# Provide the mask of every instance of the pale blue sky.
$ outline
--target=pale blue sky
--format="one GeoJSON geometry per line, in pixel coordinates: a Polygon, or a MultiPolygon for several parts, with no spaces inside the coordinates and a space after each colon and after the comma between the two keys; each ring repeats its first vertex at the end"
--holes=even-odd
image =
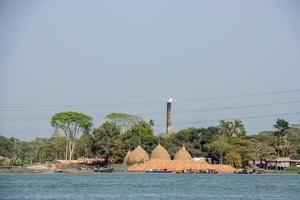
{"type": "Polygon", "coordinates": [[[56,112],[72,110],[85,113],[94,117],[94,125],[99,126],[103,121],[106,114],[112,112],[126,112],[140,115],[146,119],[155,119],[155,133],[165,132],[165,102],[170,96],[175,99],[173,106],[175,131],[188,126],[205,127],[216,124],[219,119],[231,119],[241,117],[268,115],[273,116],[256,119],[245,119],[244,122],[249,134],[271,128],[280,113],[297,113],[283,116],[294,124],[300,119],[300,71],[300,2],[291,0],[247,1],[242,0],[230,1],[138,1],[64,1],[60,0],[48,1],[30,1],[0,0],[0,96],[0,133],[7,136],[12,136],[23,139],[29,139],[40,136],[49,137],[53,131],[49,124],[50,116],[56,112]],[[280,94],[233,98],[203,99],[209,97],[226,96],[289,90],[299,90],[280,94]],[[266,104],[283,103],[279,105],[236,109],[221,109],[205,111],[204,109],[266,104]]]}

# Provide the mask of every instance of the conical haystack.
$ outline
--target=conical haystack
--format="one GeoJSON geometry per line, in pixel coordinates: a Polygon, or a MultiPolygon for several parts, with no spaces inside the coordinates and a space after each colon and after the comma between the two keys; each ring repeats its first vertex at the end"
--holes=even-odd
{"type": "Polygon", "coordinates": [[[147,152],[139,145],[138,147],[137,147],[131,152],[127,161],[127,163],[136,163],[147,162],[145,161],[149,160],[149,156],[147,152]]]}
{"type": "Polygon", "coordinates": [[[170,160],[170,155],[164,147],[163,148],[160,144],[152,151],[151,156],[152,161],[154,159],[166,160],[170,160]]]}
{"type": "Polygon", "coordinates": [[[130,154],[131,154],[131,151],[129,150],[123,160],[123,163],[126,164],[128,162],[130,154]]]}
{"type": "Polygon", "coordinates": [[[176,154],[174,158],[174,160],[192,160],[192,158],[190,154],[185,148],[184,145],[176,154]]]}

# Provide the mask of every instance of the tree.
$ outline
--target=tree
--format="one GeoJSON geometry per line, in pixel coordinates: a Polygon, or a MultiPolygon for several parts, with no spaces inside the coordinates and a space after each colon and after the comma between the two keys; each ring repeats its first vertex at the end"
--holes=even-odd
{"type": "Polygon", "coordinates": [[[121,138],[121,134],[119,129],[115,123],[107,122],[103,123],[99,128],[94,129],[93,134],[96,146],[95,149],[96,154],[98,154],[102,155],[105,159],[106,163],[111,163],[114,161],[119,160],[117,159],[122,160],[122,158],[120,154],[122,155],[121,149],[122,145],[121,138]]]}
{"type": "Polygon", "coordinates": [[[228,145],[228,140],[226,136],[218,136],[216,140],[211,143],[207,144],[206,146],[210,152],[212,158],[219,160],[217,161],[222,164],[224,161],[224,157],[228,151],[232,149],[232,147],[229,143],[228,145]]]}
{"type": "Polygon", "coordinates": [[[86,115],[81,113],[75,112],[60,112],[62,113],[58,113],[54,114],[51,120],[51,125],[56,129],[61,129],[64,133],[66,137],[66,154],[65,158],[67,161],[68,157],[68,152],[69,154],[69,161],[70,159],[71,161],[76,142],[76,138],[83,130],[87,130],[88,128],[92,126],[92,117],[86,115]]]}
{"type": "Polygon", "coordinates": [[[224,136],[232,134],[231,133],[231,123],[228,121],[221,120],[219,124],[219,129],[220,133],[224,136]]]}
{"type": "Polygon", "coordinates": [[[256,140],[252,140],[252,142],[256,151],[256,159],[257,159],[261,161],[272,157],[275,153],[275,148],[271,146],[264,142],[260,142],[256,140]]]}
{"type": "Polygon", "coordinates": [[[65,147],[64,149],[66,142],[66,137],[57,132],[55,133],[51,136],[51,137],[50,141],[51,145],[53,148],[53,152],[55,155],[55,159],[63,159],[63,155],[65,154],[65,147]]]}
{"type": "Polygon", "coordinates": [[[238,137],[229,137],[229,141],[228,139],[229,144],[233,147],[234,151],[239,154],[241,158],[241,162],[244,166],[248,164],[249,160],[254,160],[256,157],[256,150],[254,145],[251,141],[244,138],[238,137]]]}
{"type": "Polygon", "coordinates": [[[183,144],[185,146],[192,156],[196,157],[199,156],[203,156],[202,147],[203,143],[202,142],[202,136],[205,129],[194,128],[190,127],[190,128],[180,130],[180,131],[173,135],[173,137],[170,137],[170,138],[174,144],[176,146],[181,148],[183,144]]]}
{"type": "Polygon", "coordinates": [[[235,151],[231,150],[232,151],[229,151],[227,155],[226,155],[224,159],[225,163],[232,166],[236,168],[238,168],[242,166],[241,156],[237,153],[235,151]]]}
{"type": "Polygon", "coordinates": [[[222,135],[225,135],[235,137],[245,136],[246,132],[243,124],[241,120],[237,119],[236,119],[232,121],[227,121],[221,120],[219,125],[219,129],[222,135]]]}
{"type": "Polygon", "coordinates": [[[246,132],[243,124],[241,120],[237,119],[236,119],[231,122],[230,123],[230,130],[231,128],[230,132],[232,137],[238,137],[242,136],[242,137],[246,135],[246,132]]]}
{"type": "Polygon", "coordinates": [[[92,156],[93,155],[92,151],[94,147],[94,139],[92,134],[82,134],[78,141],[78,144],[76,149],[76,153],[77,157],[81,157],[82,156],[87,157],[87,158],[92,156]]]}
{"type": "Polygon", "coordinates": [[[287,156],[287,151],[289,148],[290,143],[289,142],[287,139],[287,132],[289,128],[289,123],[283,119],[279,118],[278,118],[275,125],[274,126],[277,130],[274,135],[277,137],[277,142],[276,140],[275,147],[277,152],[277,156],[283,157],[287,156]]]}
{"type": "Polygon", "coordinates": [[[106,119],[110,120],[108,121],[114,123],[118,126],[119,130],[120,128],[121,133],[123,133],[132,126],[140,121],[144,120],[140,117],[135,115],[124,113],[111,113],[107,115],[106,114],[106,119]]]}
{"type": "Polygon", "coordinates": [[[12,140],[9,139],[5,137],[0,135],[0,156],[3,156],[9,158],[13,156],[14,154],[14,145],[12,141],[12,140]]]}
{"type": "Polygon", "coordinates": [[[158,143],[158,139],[154,134],[153,128],[149,122],[141,121],[139,121],[139,122],[135,124],[122,135],[122,141],[124,142],[125,148],[126,149],[134,149],[137,145],[141,144],[146,151],[150,152],[158,143]]]}

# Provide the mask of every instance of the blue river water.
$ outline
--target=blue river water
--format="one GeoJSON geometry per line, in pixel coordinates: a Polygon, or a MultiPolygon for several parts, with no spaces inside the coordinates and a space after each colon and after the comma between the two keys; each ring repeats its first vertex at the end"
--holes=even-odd
{"type": "Polygon", "coordinates": [[[72,200],[93,199],[108,199],[112,200],[119,199],[125,199],[140,200],[144,199],[159,200],[182,199],[203,199],[207,200],[226,199],[256,199],[272,199],[300,200],[300,174],[252,174],[248,175],[238,174],[157,174],[135,173],[119,173],[103,174],[99,173],[89,174],[59,174],[49,173],[35,174],[25,173],[23,174],[0,174],[0,199],[31,199],[68,199],[72,200]]]}

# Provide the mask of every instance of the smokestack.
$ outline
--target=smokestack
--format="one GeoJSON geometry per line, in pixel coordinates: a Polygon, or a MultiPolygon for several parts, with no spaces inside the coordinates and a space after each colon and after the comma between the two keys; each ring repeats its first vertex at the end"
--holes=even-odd
{"type": "Polygon", "coordinates": [[[170,98],[169,99],[167,103],[167,135],[170,136],[173,134],[172,119],[172,112],[171,107],[173,100],[174,99],[170,98]]]}

